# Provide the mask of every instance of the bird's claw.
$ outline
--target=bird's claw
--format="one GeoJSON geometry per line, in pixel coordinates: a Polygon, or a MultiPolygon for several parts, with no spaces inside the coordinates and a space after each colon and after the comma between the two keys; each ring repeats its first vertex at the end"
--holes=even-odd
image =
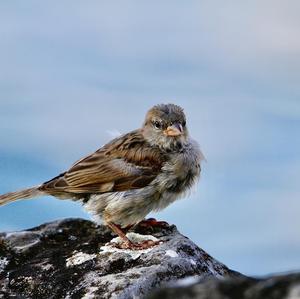
{"type": "Polygon", "coordinates": [[[163,243],[163,241],[159,240],[158,241],[148,240],[144,240],[144,241],[136,243],[131,242],[113,243],[113,244],[116,248],[123,249],[140,250],[151,248],[155,246],[159,245],[163,243]]]}
{"type": "Polygon", "coordinates": [[[169,224],[165,221],[158,221],[154,218],[147,218],[149,219],[142,220],[142,221],[138,223],[138,226],[143,227],[160,227],[165,228],[169,227],[169,224]]]}

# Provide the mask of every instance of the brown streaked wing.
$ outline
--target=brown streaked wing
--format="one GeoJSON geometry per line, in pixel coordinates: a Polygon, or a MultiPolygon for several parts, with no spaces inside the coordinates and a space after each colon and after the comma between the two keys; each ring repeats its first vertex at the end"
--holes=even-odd
{"type": "Polygon", "coordinates": [[[92,154],[78,161],[66,172],[46,183],[41,187],[50,193],[55,190],[63,192],[78,193],[100,193],[112,191],[121,191],[140,188],[147,186],[157,175],[166,157],[156,148],[152,148],[148,145],[139,131],[134,131],[112,141],[92,154]]]}

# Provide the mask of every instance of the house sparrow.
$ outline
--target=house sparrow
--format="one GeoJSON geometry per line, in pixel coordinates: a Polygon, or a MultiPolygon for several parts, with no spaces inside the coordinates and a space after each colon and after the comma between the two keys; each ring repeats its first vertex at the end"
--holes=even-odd
{"type": "Polygon", "coordinates": [[[173,104],[161,104],[155,106],[148,111],[142,128],[132,131],[113,140],[102,147],[92,154],[76,162],[69,170],[46,182],[36,187],[9,193],[0,196],[0,205],[20,199],[24,199],[44,195],[51,195],[61,199],[70,199],[76,201],[81,201],[85,209],[93,215],[97,221],[101,219],[109,227],[123,240],[121,248],[141,249],[148,248],[158,243],[150,240],[139,243],[133,243],[126,237],[125,229],[139,223],[152,211],[158,211],[163,209],[186,193],[200,176],[200,164],[203,156],[196,142],[189,137],[187,128],[185,115],[182,108],[173,104]]]}

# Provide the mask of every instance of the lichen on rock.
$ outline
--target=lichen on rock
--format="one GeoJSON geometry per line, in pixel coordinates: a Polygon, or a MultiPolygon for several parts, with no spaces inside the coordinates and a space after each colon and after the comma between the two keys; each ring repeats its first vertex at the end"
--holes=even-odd
{"type": "Polygon", "coordinates": [[[112,244],[120,241],[104,226],[96,226],[93,222],[79,219],[67,219],[42,225],[26,231],[13,233],[0,233],[0,254],[0,296],[27,298],[138,298],[146,296],[152,291],[170,282],[189,277],[228,277],[237,276],[236,272],[230,270],[224,265],[214,259],[188,239],[179,233],[175,226],[151,229],[137,227],[135,232],[129,233],[129,237],[140,239],[150,238],[163,241],[162,244],[149,249],[136,251],[119,249],[112,244]]]}

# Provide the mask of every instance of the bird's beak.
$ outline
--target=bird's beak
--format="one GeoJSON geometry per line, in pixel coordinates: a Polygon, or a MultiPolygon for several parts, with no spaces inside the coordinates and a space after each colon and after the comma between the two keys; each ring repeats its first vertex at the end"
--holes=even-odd
{"type": "Polygon", "coordinates": [[[169,125],[165,131],[164,129],[164,134],[168,136],[178,136],[183,134],[183,129],[181,124],[179,123],[175,123],[170,126],[169,125]]]}

